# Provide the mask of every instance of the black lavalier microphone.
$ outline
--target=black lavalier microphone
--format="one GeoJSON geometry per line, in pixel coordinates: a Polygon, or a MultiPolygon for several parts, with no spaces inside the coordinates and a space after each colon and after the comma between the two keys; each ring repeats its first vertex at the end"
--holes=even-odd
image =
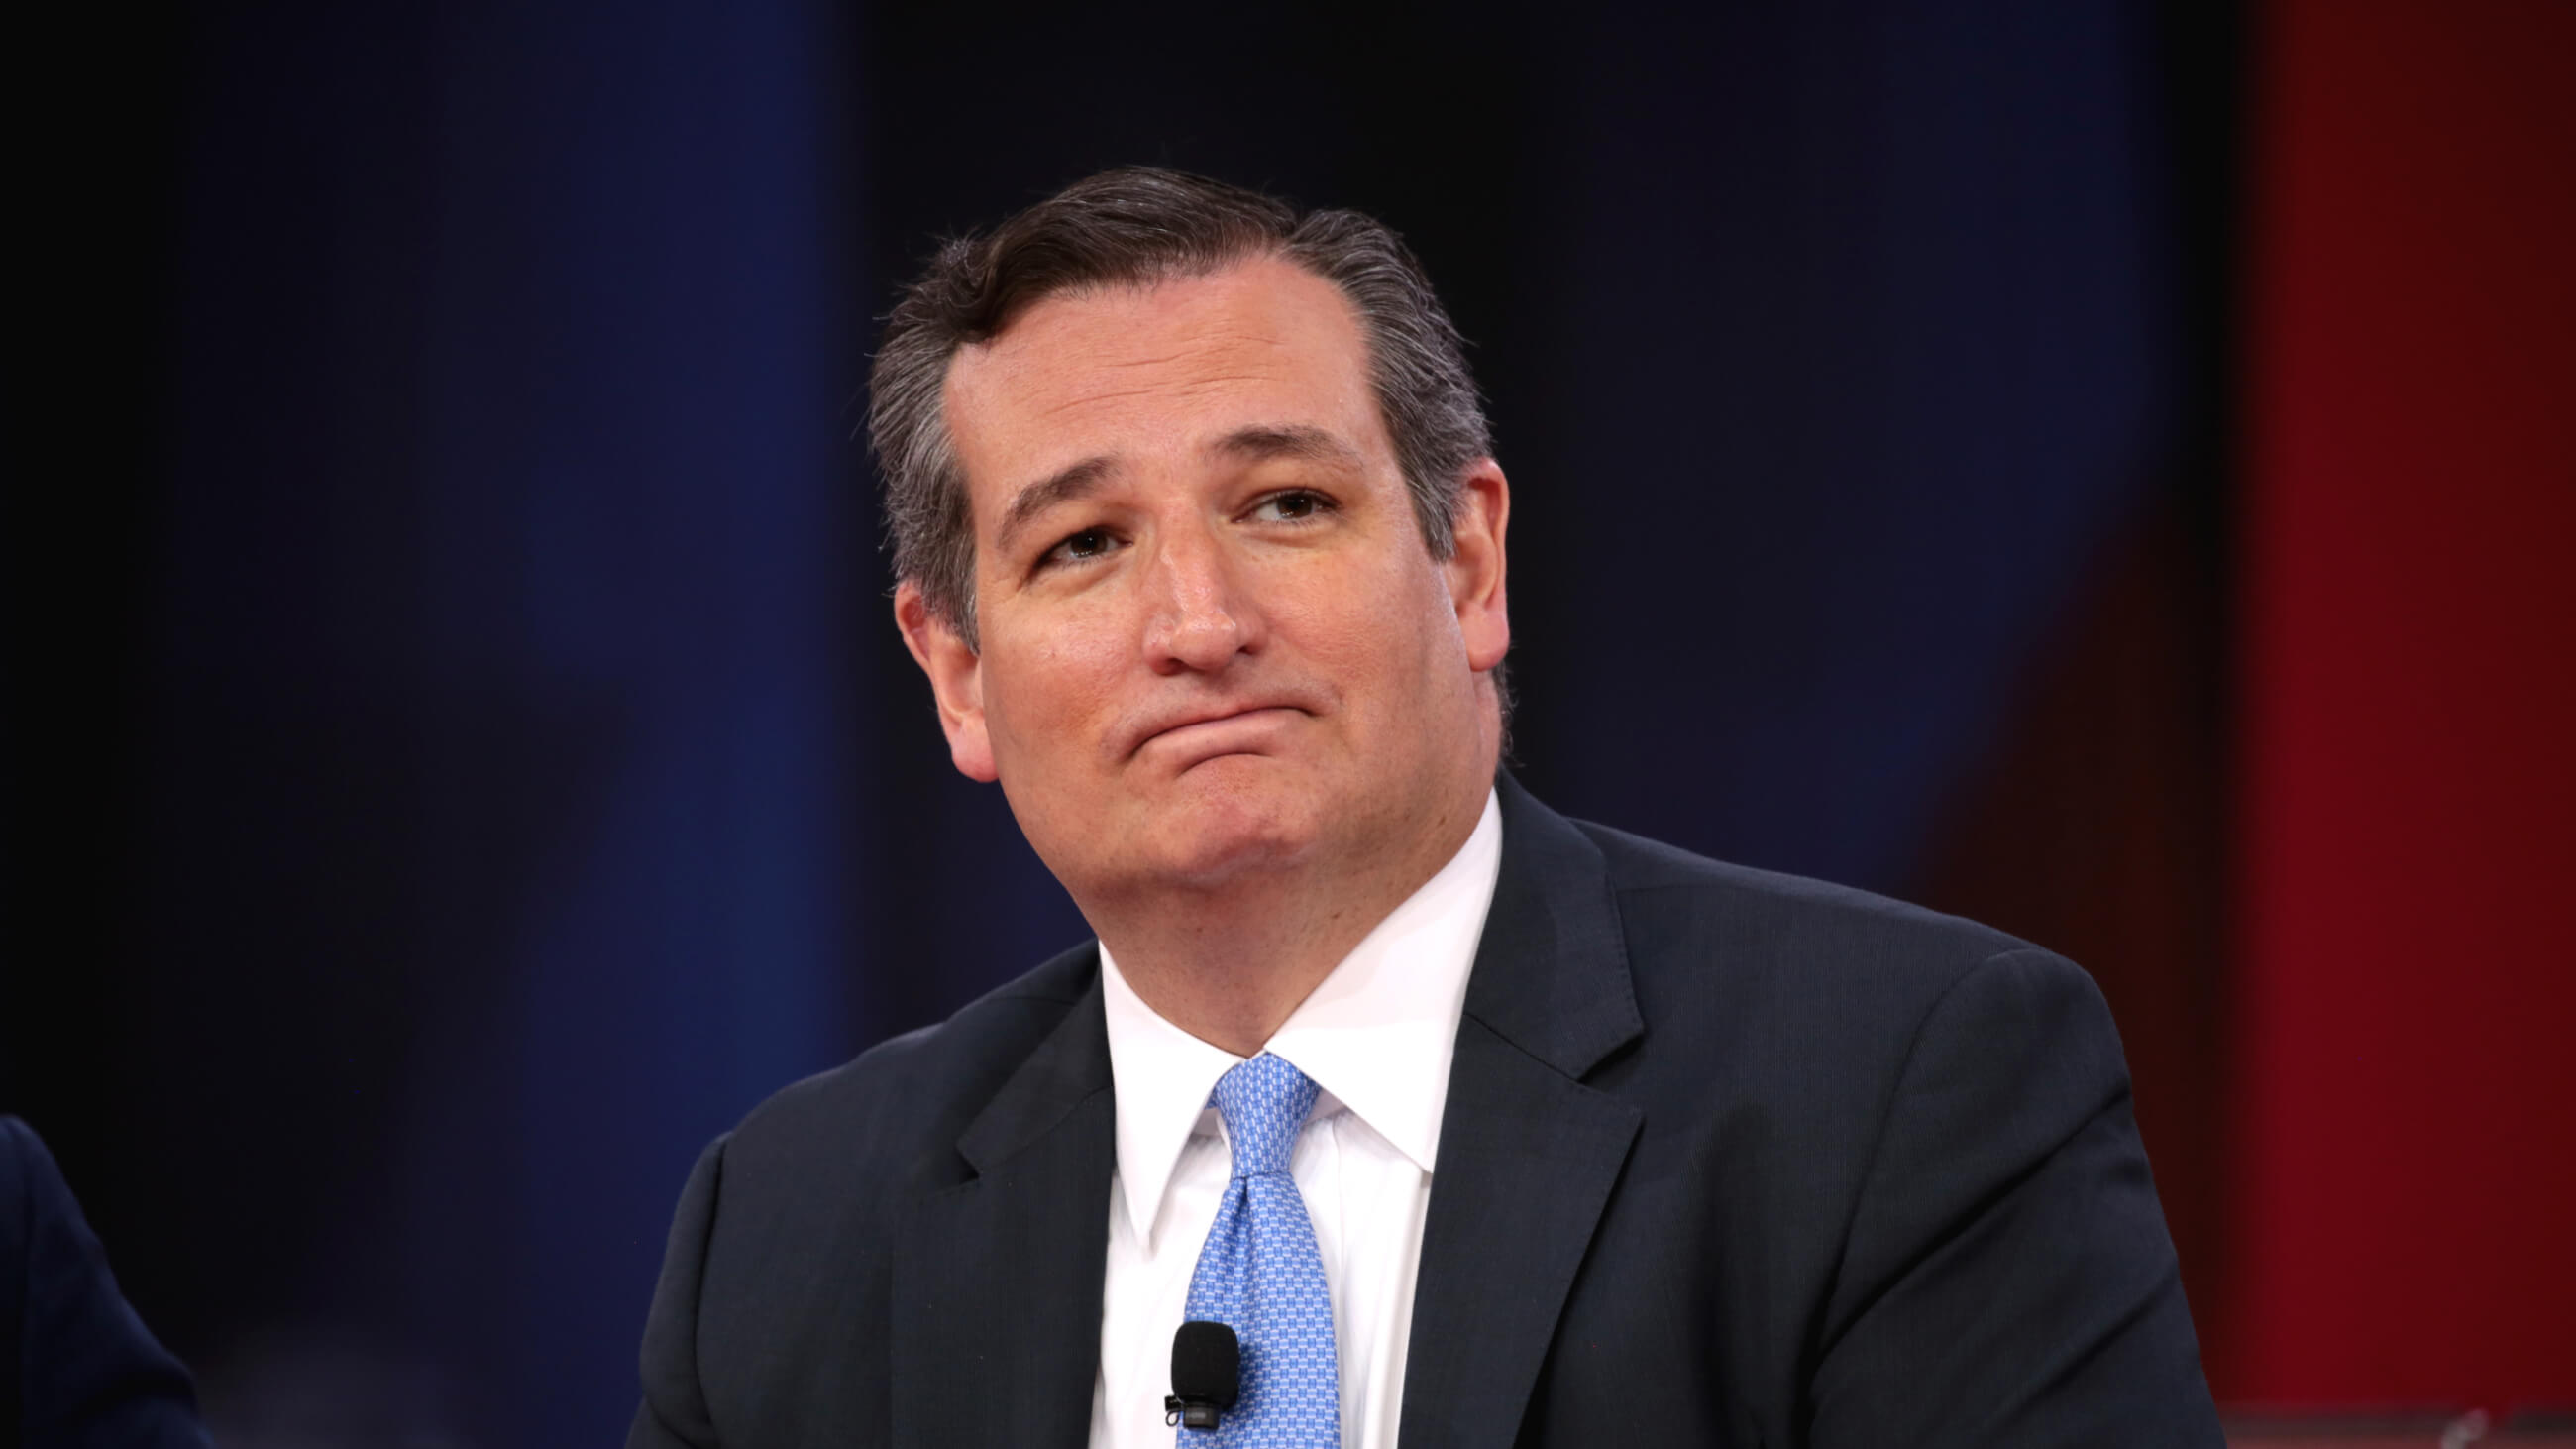
{"type": "Polygon", "coordinates": [[[1220,1414],[1235,1405],[1239,1390],[1240,1349],[1236,1334],[1226,1323],[1191,1320],[1180,1325],[1174,1339],[1172,1359],[1172,1392],[1166,1399],[1167,1422],[1186,1428],[1212,1430],[1218,1427],[1220,1414]]]}

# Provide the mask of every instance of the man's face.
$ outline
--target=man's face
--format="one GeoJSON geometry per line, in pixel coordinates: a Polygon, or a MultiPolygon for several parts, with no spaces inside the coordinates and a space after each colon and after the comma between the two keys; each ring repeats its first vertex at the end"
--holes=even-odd
{"type": "Polygon", "coordinates": [[[1470,472],[1452,560],[1429,556],[1376,403],[1360,323],[1335,286],[1287,262],[1263,258],[1205,277],[1055,297],[1037,305],[987,345],[962,349],[948,372],[944,410],[972,500],[980,652],[930,617],[915,589],[898,591],[898,621],[933,682],[958,769],[1001,784],[1032,846],[1080,900],[1177,885],[1220,888],[1248,871],[1315,862],[1389,860],[1481,803],[1496,747],[1492,700],[1481,677],[1507,648],[1501,552],[1508,493],[1490,461],[1470,472]]]}

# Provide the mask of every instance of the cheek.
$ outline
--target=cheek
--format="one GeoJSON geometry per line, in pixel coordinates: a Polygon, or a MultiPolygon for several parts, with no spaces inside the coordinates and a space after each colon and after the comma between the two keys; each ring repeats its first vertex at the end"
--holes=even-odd
{"type": "Polygon", "coordinates": [[[1364,571],[1354,571],[1306,593],[1297,631],[1305,651],[1325,667],[1345,693],[1345,704],[1374,714],[1373,706],[1409,711],[1443,656],[1463,652],[1440,573],[1425,561],[1401,560],[1364,571]]]}
{"type": "Polygon", "coordinates": [[[1056,754],[1079,752],[1097,738],[1116,702],[1116,681],[1126,653],[1101,631],[1067,627],[1047,630],[1040,639],[989,644],[985,660],[985,709],[998,746],[1014,754],[1033,752],[1056,754]]]}

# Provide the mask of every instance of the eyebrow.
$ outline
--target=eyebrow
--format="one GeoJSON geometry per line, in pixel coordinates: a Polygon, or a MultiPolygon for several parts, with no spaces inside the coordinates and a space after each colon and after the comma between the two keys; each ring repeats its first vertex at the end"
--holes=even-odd
{"type": "Polygon", "coordinates": [[[1007,555],[1019,533],[1037,516],[1059,504],[1079,499],[1092,491],[1112,473],[1116,464],[1110,456],[1102,455],[1084,459],[1022,488],[1013,498],[997,531],[997,548],[1007,555]]]}
{"type": "MultiPolygon", "coordinates": [[[[1309,425],[1254,425],[1235,430],[1207,445],[1207,454],[1246,463],[1279,458],[1291,458],[1342,466],[1358,466],[1363,460],[1356,447],[1325,429],[1309,425]]],[[[1072,464],[1020,489],[1013,497],[997,530],[996,547],[1003,553],[1010,553],[1021,531],[1047,510],[1090,494],[1115,473],[1118,461],[1109,455],[1098,455],[1072,464]]]]}

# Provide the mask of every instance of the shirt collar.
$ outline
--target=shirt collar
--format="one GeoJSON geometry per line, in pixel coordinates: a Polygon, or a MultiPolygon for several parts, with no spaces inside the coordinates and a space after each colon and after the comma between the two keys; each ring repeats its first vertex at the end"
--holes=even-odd
{"type": "MultiPolygon", "coordinates": [[[[1442,869],[1379,923],[1298,1007],[1264,1047],[1291,1062],[1426,1173],[1432,1168],[1469,973],[1500,870],[1502,823],[1497,799],[1490,791],[1481,818],[1465,844],[1442,869]]],[[[1104,942],[1100,950],[1105,1013],[1116,1099],[1118,1172],[1137,1238],[1149,1241],[1167,1186],[1218,1077],[1243,1059],[1187,1033],[1155,1012],[1128,986],[1104,942]]]]}

